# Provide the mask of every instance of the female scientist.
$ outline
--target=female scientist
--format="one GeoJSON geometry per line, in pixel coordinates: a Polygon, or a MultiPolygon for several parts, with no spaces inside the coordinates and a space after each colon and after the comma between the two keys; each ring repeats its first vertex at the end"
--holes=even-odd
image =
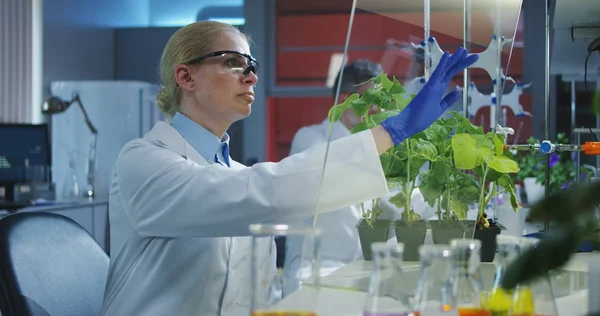
{"type": "MultiPolygon", "coordinates": [[[[109,201],[111,257],[102,315],[248,315],[250,302],[250,241],[248,226],[253,223],[285,223],[313,216],[326,146],[319,146],[289,157],[278,163],[261,163],[246,167],[230,159],[227,151],[229,138],[226,132],[232,123],[249,116],[254,99],[253,88],[257,83],[259,64],[250,54],[248,38],[233,27],[223,23],[203,21],[194,23],[180,29],[168,41],[162,55],[160,69],[162,88],[157,97],[161,109],[173,117],[169,122],[159,122],[143,138],[129,141],[120,152],[113,170],[109,201]]],[[[385,195],[388,191],[378,156],[408,137],[427,128],[460,96],[456,91],[443,95],[452,77],[476,61],[477,57],[460,48],[454,55],[445,54],[426,85],[404,111],[372,129],[331,142],[319,212],[327,212],[385,195]]],[[[275,271],[274,244],[272,238],[264,238],[260,256],[275,271]]]]}

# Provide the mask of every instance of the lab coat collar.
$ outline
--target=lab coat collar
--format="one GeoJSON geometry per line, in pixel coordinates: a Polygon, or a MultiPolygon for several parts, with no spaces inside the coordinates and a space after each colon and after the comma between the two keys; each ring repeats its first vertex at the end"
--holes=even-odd
{"type": "Polygon", "coordinates": [[[146,139],[157,141],[161,143],[173,151],[187,159],[189,159],[200,165],[206,165],[210,164],[210,160],[206,160],[201,154],[197,152],[194,148],[175,128],[168,123],[160,120],[145,136],[146,139]]]}
{"type": "MultiPolygon", "coordinates": [[[[208,161],[212,161],[219,149],[223,153],[223,146],[229,146],[229,136],[226,132],[221,140],[205,128],[192,120],[180,112],[176,112],[170,124],[196,149],[196,151],[208,161]]],[[[225,157],[225,159],[229,159],[229,157],[225,157]]]]}

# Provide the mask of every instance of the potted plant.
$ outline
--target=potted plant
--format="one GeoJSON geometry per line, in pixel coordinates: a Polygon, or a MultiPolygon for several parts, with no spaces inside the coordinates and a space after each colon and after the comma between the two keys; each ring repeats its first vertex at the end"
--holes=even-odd
{"type": "Polygon", "coordinates": [[[465,230],[475,222],[469,223],[466,218],[469,205],[479,197],[478,190],[474,176],[456,167],[453,156],[451,136],[463,120],[457,119],[461,116],[455,112],[450,113],[454,116],[447,119],[439,118],[426,132],[436,147],[438,155],[435,161],[430,163],[430,169],[422,173],[419,188],[424,200],[431,206],[436,208],[437,220],[430,221],[434,243],[447,244],[451,239],[464,237],[465,230]]]}
{"type": "MultiPolygon", "coordinates": [[[[393,223],[389,220],[381,220],[377,217],[382,213],[379,204],[379,199],[374,200],[372,208],[363,211],[363,217],[357,226],[365,259],[370,259],[370,243],[377,241],[386,241],[391,227],[395,227],[398,240],[404,243],[404,260],[418,260],[418,246],[424,242],[426,229],[425,225],[418,225],[421,221],[420,217],[411,207],[411,196],[416,187],[416,181],[420,168],[428,161],[434,161],[437,157],[436,147],[428,141],[425,133],[419,133],[395,147],[391,148],[380,156],[382,167],[390,189],[399,188],[399,192],[394,196],[390,198],[390,202],[399,207],[403,208],[402,219],[393,223]],[[411,236],[405,239],[406,232],[411,236]]],[[[362,96],[354,93],[344,102],[331,108],[329,112],[329,120],[334,122],[340,119],[343,112],[352,109],[358,116],[363,118],[362,122],[352,129],[350,133],[355,133],[375,127],[389,117],[397,114],[405,108],[415,95],[405,96],[406,91],[395,77],[391,81],[384,72],[371,80],[373,87],[365,91],[362,96]],[[379,112],[373,114],[368,114],[372,104],[378,105],[379,112]]]]}
{"type": "Polygon", "coordinates": [[[453,114],[458,122],[456,133],[451,137],[451,144],[454,163],[456,168],[470,172],[468,186],[471,191],[470,185],[476,186],[479,197],[474,201],[477,208],[477,219],[474,229],[473,237],[482,241],[481,261],[490,262],[494,260],[496,249],[496,237],[503,227],[498,223],[487,218],[486,209],[490,208],[492,199],[505,192],[509,193],[512,208],[516,212],[518,208],[518,201],[513,180],[511,174],[519,171],[519,167],[511,152],[505,149],[503,136],[492,132],[484,133],[481,127],[476,127],[467,119],[457,114],[453,114]]]}

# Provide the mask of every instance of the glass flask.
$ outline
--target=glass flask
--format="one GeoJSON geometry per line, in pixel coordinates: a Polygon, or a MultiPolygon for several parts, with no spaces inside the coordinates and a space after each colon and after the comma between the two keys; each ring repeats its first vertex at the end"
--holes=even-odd
{"type": "Polygon", "coordinates": [[[454,298],[452,292],[452,285],[450,278],[452,251],[448,245],[438,244],[426,244],[419,247],[420,262],[421,268],[419,281],[415,297],[415,303],[413,310],[417,311],[414,315],[433,316],[458,316],[458,311],[455,307],[454,298]]]}
{"type": "MultiPolygon", "coordinates": [[[[509,316],[558,316],[554,294],[548,275],[545,276],[538,278],[530,282],[522,283],[517,285],[514,291],[511,309],[509,316]]],[[[531,247],[535,247],[539,240],[534,238],[520,237],[519,241],[521,252],[525,251],[531,247]]]]}
{"type": "Polygon", "coordinates": [[[494,283],[490,291],[487,296],[482,298],[482,306],[491,312],[491,316],[508,316],[512,305],[513,291],[508,291],[501,287],[500,285],[505,272],[508,266],[517,256],[520,252],[520,241],[518,237],[507,235],[497,235],[496,239],[497,245],[497,257],[496,271],[494,279],[494,283]]]}
{"type": "Polygon", "coordinates": [[[451,263],[450,282],[452,286],[452,291],[454,303],[458,311],[458,316],[487,316],[492,314],[482,307],[481,301],[482,285],[480,278],[481,274],[479,270],[480,259],[481,241],[474,239],[452,239],[450,245],[452,254],[451,259],[451,263]]]}
{"type": "Polygon", "coordinates": [[[254,224],[249,226],[252,238],[251,261],[251,279],[250,316],[317,316],[316,310],[318,305],[320,256],[320,240],[321,232],[320,228],[308,226],[298,226],[267,224],[254,224]],[[302,254],[297,258],[286,258],[290,264],[286,266],[287,271],[278,270],[276,266],[276,252],[273,238],[278,236],[282,236],[302,243],[302,254]]]}
{"type": "Polygon", "coordinates": [[[373,269],[371,275],[369,290],[366,300],[363,316],[411,316],[410,303],[411,294],[407,288],[406,283],[402,269],[403,253],[403,243],[389,244],[385,242],[376,242],[371,245],[373,260],[373,269]]]}

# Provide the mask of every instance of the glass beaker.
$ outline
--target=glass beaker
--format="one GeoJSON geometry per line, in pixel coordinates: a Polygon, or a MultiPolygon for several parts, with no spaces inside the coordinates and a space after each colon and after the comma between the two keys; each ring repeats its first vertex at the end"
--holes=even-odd
{"type": "Polygon", "coordinates": [[[320,240],[321,232],[320,228],[307,226],[297,226],[270,224],[254,224],[249,226],[252,239],[251,266],[251,316],[317,316],[316,309],[318,304],[320,257],[320,240]],[[295,258],[286,258],[291,264],[287,265],[285,271],[277,270],[276,264],[276,253],[273,239],[277,236],[284,236],[288,238],[295,238],[302,243],[302,254],[295,258]],[[282,300],[282,292],[287,289],[286,297],[282,300]]]}
{"type": "Polygon", "coordinates": [[[481,274],[479,270],[480,258],[481,241],[474,239],[453,239],[450,243],[452,254],[450,280],[453,288],[452,292],[454,300],[454,303],[457,308],[459,316],[482,316],[491,315],[490,312],[484,309],[481,304],[481,300],[482,284],[480,278],[481,274]]]}
{"type": "Polygon", "coordinates": [[[490,291],[487,296],[482,298],[482,306],[491,312],[493,316],[508,316],[511,309],[513,295],[513,291],[508,291],[502,288],[500,284],[504,275],[505,271],[508,266],[520,252],[520,242],[518,237],[506,235],[497,235],[496,238],[498,252],[496,257],[498,262],[496,266],[496,271],[494,279],[494,283],[490,291]]]}
{"type": "MultiPolygon", "coordinates": [[[[538,278],[530,282],[523,283],[517,285],[514,291],[511,309],[509,316],[557,316],[558,312],[556,307],[554,293],[548,275],[538,278]]],[[[539,240],[534,238],[519,237],[520,251],[521,253],[532,247],[536,246],[539,240]]]]}
{"type": "Polygon", "coordinates": [[[411,294],[406,287],[406,281],[402,270],[403,252],[403,243],[389,244],[385,242],[376,242],[371,244],[371,248],[373,259],[373,269],[371,273],[371,277],[369,289],[363,311],[363,316],[411,316],[410,302],[411,294]]]}
{"type": "Polygon", "coordinates": [[[448,245],[438,244],[426,244],[419,247],[420,262],[421,268],[419,281],[415,297],[415,304],[412,310],[417,310],[416,315],[431,316],[458,316],[458,312],[455,307],[454,298],[452,292],[452,284],[449,277],[450,276],[452,251],[448,245]]]}

